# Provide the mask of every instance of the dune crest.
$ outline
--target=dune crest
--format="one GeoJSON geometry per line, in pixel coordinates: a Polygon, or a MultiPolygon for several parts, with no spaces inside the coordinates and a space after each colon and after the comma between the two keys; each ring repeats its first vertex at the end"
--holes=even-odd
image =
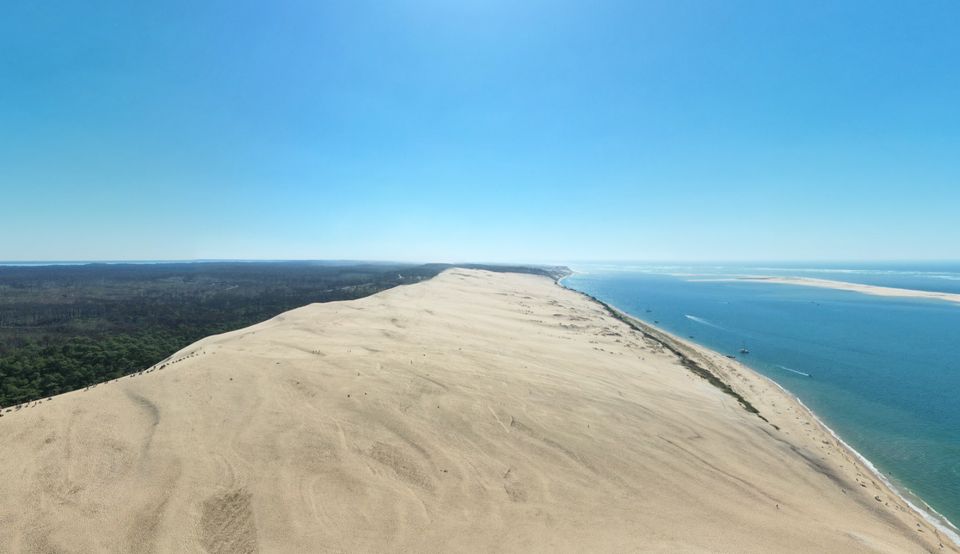
{"type": "Polygon", "coordinates": [[[767,418],[748,413],[735,399],[682,366],[677,355],[613,317],[601,306],[540,276],[454,269],[424,283],[392,289],[364,299],[305,306],[251,327],[199,341],[148,372],[57,397],[0,418],[0,552],[34,552],[611,551],[868,551],[891,552],[957,551],[853,458],[789,396],[739,364],[688,345],[767,418]]]}

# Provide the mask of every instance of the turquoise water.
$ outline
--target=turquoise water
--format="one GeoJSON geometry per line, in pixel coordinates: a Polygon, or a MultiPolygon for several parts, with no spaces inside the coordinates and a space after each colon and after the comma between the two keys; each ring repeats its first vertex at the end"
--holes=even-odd
{"type": "Polygon", "coordinates": [[[883,298],[852,292],[770,283],[706,281],[700,279],[732,275],[794,275],[926,290],[960,292],[960,265],[823,267],[799,266],[628,266],[572,264],[578,273],[563,280],[565,286],[586,292],[637,317],[720,352],[733,355],[794,393],[844,439],[901,487],[909,490],[956,524],[960,519],[960,305],[934,300],[883,298]],[[744,344],[751,350],[747,356],[737,353],[744,344]]]}

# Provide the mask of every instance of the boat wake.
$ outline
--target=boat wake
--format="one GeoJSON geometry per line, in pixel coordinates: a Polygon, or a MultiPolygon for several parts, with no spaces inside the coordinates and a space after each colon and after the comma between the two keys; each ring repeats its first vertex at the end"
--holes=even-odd
{"type": "Polygon", "coordinates": [[[698,317],[693,315],[685,314],[685,317],[695,322],[712,327],[719,329],[726,330],[725,328],[719,325],[713,323],[703,318],[698,317]]]}
{"type": "Polygon", "coordinates": [[[787,371],[807,377],[811,377],[811,374],[794,369],[782,365],[778,365],[775,367],[778,367],[787,371]]]}

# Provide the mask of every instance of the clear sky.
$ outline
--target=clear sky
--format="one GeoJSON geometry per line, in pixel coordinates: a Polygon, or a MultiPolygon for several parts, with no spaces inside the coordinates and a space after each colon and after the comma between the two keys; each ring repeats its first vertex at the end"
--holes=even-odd
{"type": "Polygon", "coordinates": [[[906,2],[684,0],[603,2],[459,0],[133,2],[116,0],[5,3],[0,29],[0,260],[251,258],[327,258],[462,261],[864,259],[960,259],[960,4],[954,0],[906,2]]]}

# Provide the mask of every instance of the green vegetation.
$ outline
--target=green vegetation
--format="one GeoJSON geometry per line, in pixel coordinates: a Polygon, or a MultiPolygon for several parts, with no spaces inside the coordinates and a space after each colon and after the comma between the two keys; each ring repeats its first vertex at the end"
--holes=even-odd
{"type": "MultiPolygon", "coordinates": [[[[592,300],[601,306],[613,317],[623,322],[643,336],[659,344],[677,356],[683,366],[709,383],[735,399],[748,412],[756,415],[765,422],[769,422],[759,411],[756,407],[708,368],[698,362],[693,358],[702,358],[692,350],[655,328],[627,315],[606,303],[587,293],[576,291],[592,300]]],[[[780,430],[776,425],[771,424],[775,429],[780,430]]]]}
{"type": "MultiPolygon", "coordinates": [[[[127,264],[97,264],[62,266],[0,267],[0,406],[9,406],[89,386],[145,369],[200,338],[248,326],[308,303],[356,299],[391,287],[430,278],[450,266],[445,264],[349,263],[327,262],[209,262],[197,263],[127,264]]],[[[563,269],[471,265],[475,268],[543,274],[556,278],[563,269]]]]}
{"type": "Polygon", "coordinates": [[[144,369],[202,337],[244,327],[305,304],[362,297],[396,285],[415,282],[435,275],[444,267],[391,264],[345,264],[290,262],[266,263],[217,263],[165,264],[97,264],[69,266],[0,267],[0,406],[7,406],[87,386],[144,369]]]}

